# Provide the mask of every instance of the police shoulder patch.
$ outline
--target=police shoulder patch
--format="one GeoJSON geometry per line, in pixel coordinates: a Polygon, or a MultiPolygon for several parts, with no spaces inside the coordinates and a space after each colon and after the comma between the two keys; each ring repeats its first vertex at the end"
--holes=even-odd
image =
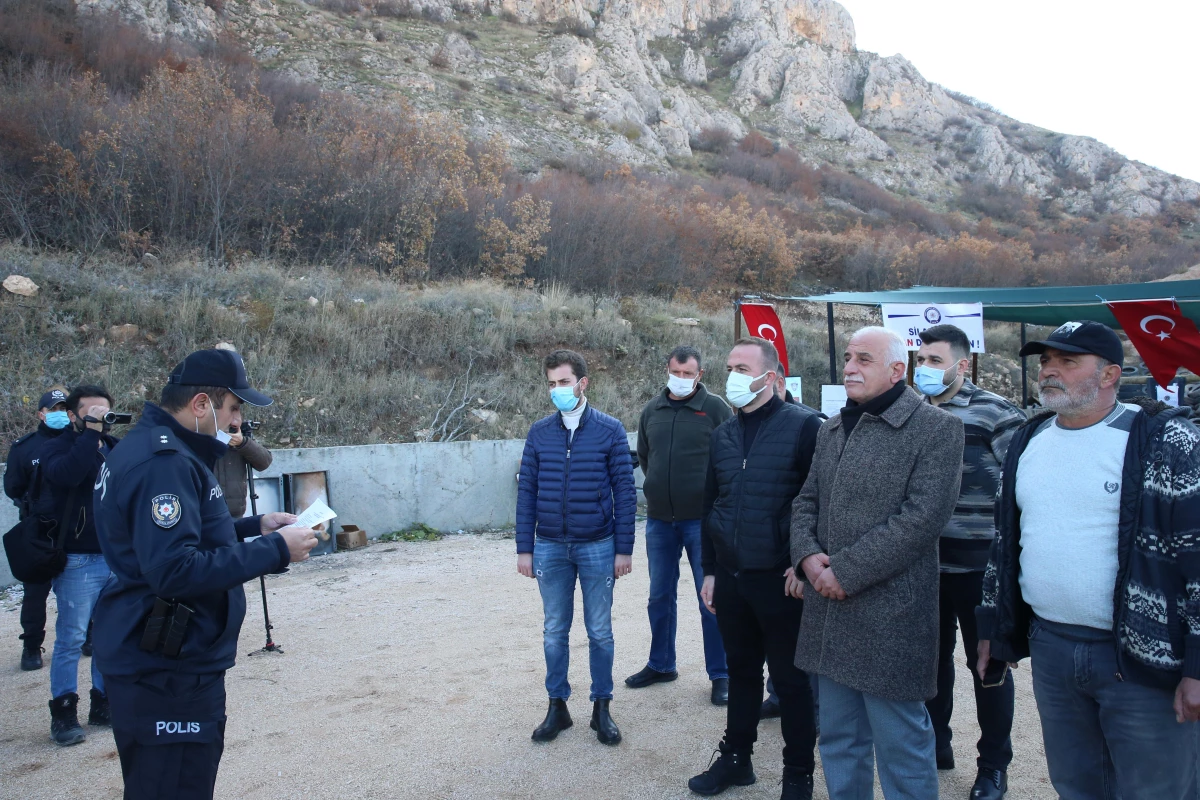
{"type": "Polygon", "coordinates": [[[171,494],[164,494],[153,498],[152,518],[156,525],[165,529],[173,527],[179,521],[181,514],[181,504],[178,496],[171,494]]]}

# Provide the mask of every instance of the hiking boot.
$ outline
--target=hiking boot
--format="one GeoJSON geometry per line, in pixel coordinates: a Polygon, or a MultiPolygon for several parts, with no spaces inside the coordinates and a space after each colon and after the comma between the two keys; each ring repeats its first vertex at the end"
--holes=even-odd
{"type": "Polygon", "coordinates": [[[783,773],[780,800],[812,800],[814,788],[814,777],[812,772],[805,772],[799,768],[784,766],[783,773]]]}
{"type": "Polygon", "coordinates": [[[709,767],[701,774],[689,779],[688,788],[695,793],[708,796],[717,795],[731,786],[746,786],[757,782],[752,768],[750,748],[735,751],[727,747],[723,740],[714,752],[715,760],[711,759],[709,767]]]}
{"type": "Polygon", "coordinates": [[[546,718],[535,730],[532,735],[532,740],[538,742],[548,742],[553,740],[560,732],[569,728],[573,725],[565,700],[557,698],[550,698],[546,718]]]}
{"type": "Polygon", "coordinates": [[[22,650],[20,665],[21,670],[26,671],[33,671],[43,668],[43,661],[42,654],[45,649],[38,645],[32,645],[25,644],[22,650]]]}
{"type": "Polygon", "coordinates": [[[64,746],[72,745],[85,741],[86,735],[77,718],[78,695],[72,692],[53,699],[49,703],[52,718],[51,729],[51,738],[57,745],[64,746]]]}
{"type": "Polygon", "coordinates": [[[90,691],[90,707],[88,719],[88,724],[98,726],[111,726],[111,713],[109,701],[106,695],[93,688],[90,691]]]}
{"type": "Polygon", "coordinates": [[[594,706],[590,726],[592,730],[596,731],[598,740],[603,744],[612,746],[619,744],[622,738],[621,733],[610,714],[610,700],[596,700],[594,706]]]}

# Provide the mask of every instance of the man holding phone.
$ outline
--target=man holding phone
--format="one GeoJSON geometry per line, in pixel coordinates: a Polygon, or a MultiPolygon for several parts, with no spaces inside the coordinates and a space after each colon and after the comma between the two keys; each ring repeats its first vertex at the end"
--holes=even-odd
{"type": "Polygon", "coordinates": [[[967,377],[971,346],[967,335],[955,325],[941,324],[923,331],[913,382],[928,402],[963,420],[965,436],[961,487],[953,515],[939,540],[940,582],[939,590],[940,640],[936,697],[926,702],[935,732],[937,769],[949,770],[955,767],[951,729],[957,628],[961,626],[967,665],[973,675],[977,717],[982,734],[978,742],[977,777],[969,797],[973,800],[999,800],[1007,791],[1007,769],[1012,759],[1011,731],[1014,713],[1014,692],[1006,661],[990,661],[982,679],[976,672],[978,642],[975,613],[982,596],[983,576],[995,531],[994,512],[1001,467],[1012,435],[1026,419],[1022,411],[1004,398],[975,386],[967,377]]]}

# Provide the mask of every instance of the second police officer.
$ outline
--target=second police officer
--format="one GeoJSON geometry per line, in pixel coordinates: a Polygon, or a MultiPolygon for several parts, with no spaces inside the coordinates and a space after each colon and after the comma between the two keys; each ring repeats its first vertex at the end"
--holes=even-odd
{"type": "Polygon", "coordinates": [[[238,637],[246,606],[243,583],[264,574],[284,571],[291,562],[304,560],[316,542],[312,529],[293,527],[294,515],[275,513],[233,521],[211,467],[226,451],[227,429],[241,423],[241,402],[265,407],[273,400],[249,387],[241,357],[231,351],[206,350],[193,353],[172,371],[158,406],[147,402],[140,420],[107,462],[95,485],[95,505],[102,549],[113,574],[95,610],[95,657],[105,678],[111,704],[114,736],[120,757],[126,800],[152,798],[212,798],[226,726],[224,672],[234,665],[238,637]]]}

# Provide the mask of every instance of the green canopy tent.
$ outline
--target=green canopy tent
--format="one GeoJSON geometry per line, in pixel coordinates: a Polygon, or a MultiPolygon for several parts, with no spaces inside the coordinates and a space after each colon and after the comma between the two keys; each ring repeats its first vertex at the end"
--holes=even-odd
{"type": "MultiPolygon", "coordinates": [[[[771,295],[745,296],[735,302],[735,332],[740,337],[741,321],[740,307],[743,300],[826,303],[827,311],[830,372],[830,384],[839,383],[834,328],[834,304],[879,305],[886,303],[982,303],[984,320],[1021,323],[1021,343],[1026,341],[1026,325],[1057,326],[1071,320],[1095,320],[1116,328],[1121,327],[1105,303],[1119,301],[1174,299],[1185,316],[1200,325],[1200,279],[1148,283],[1049,287],[985,288],[915,286],[908,289],[872,292],[838,292],[822,295],[788,297],[771,295]]],[[[1022,362],[1022,397],[1027,396],[1024,366],[1022,362]]]]}

